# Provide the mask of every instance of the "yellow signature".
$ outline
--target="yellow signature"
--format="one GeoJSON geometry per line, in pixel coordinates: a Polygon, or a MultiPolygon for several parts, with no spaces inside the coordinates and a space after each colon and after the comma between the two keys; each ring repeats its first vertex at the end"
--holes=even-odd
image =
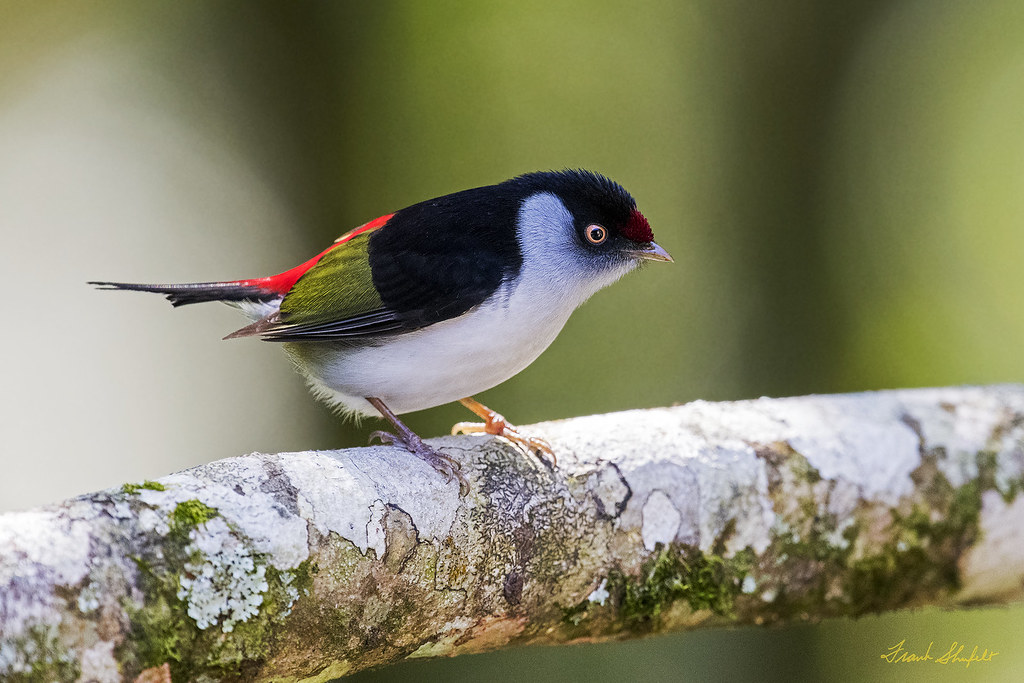
{"type": "Polygon", "coordinates": [[[964,655],[966,645],[954,640],[946,652],[940,656],[932,656],[934,641],[930,642],[927,649],[922,653],[915,653],[905,649],[906,639],[904,639],[889,648],[880,658],[891,664],[898,663],[932,662],[938,664],[961,664],[968,668],[974,662],[991,662],[998,652],[985,649],[979,652],[979,646],[974,646],[969,654],[964,655]]]}

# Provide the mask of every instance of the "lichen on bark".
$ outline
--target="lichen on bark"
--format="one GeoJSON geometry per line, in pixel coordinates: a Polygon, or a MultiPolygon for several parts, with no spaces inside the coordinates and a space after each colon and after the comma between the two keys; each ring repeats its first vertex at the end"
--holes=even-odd
{"type": "Polygon", "coordinates": [[[560,460],[554,469],[499,440],[483,437],[450,437],[433,441],[459,460],[472,485],[468,496],[410,453],[383,447],[337,452],[244,456],[65,502],[53,508],[0,516],[0,679],[117,681],[167,669],[175,680],[323,680],[400,659],[455,655],[514,645],[623,638],[694,627],[853,615],[925,604],[951,605],[1020,600],[1024,583],[1024,504],[1024,387],[990,387],[713,403],[582,418],[528,428],[553,444],[560,460]]]}

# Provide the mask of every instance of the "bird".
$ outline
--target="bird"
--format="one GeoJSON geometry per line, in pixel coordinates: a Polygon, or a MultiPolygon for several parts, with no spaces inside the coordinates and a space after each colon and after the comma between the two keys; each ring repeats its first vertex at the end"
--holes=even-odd
{"type": "Polygon", "coordinates": [[[370,439],[407,449],[466,490],[469,485],[455,459],[428,445],[399,419],[398,415],[459,401],[484,422],[455,424],[451,433],[481,432],[503,437],[530,452],[548,455],[554,466],[554,452],[544,440],[522,434],[501,415],[471,398],[525,370],[555,339],[574,310],[600,290],[644,263],[674,260],[654,239],[653,229],[623,186],[601,174],[580,169],[527,173],[496,184],[454,192],[383,215],[345,233],[315,257],[277,275],[252,279],[178,284],[143,284],[91,281],[97,288],[160,293],[174,306],[220,301],[240,309],[252,322],[224,338],[256,337],[281,344],[315,395],[346,416],[379,416],[390,422],[395,432],[375,431],[370,439]]]}

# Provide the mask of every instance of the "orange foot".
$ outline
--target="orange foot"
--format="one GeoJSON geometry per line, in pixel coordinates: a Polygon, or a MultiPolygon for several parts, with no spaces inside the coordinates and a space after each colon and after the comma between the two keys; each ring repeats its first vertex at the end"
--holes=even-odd
{"type": "Polygon", "coordinates": [[[485,423],[459,422],[452,427],[452,434],[484,433],[499,436],[517,445],[536,456],[550,461],[549,466],[553,468],[556,464],[556,457],[549,443],[543,439],[526,436],[518,432],[514,426],[508,423],[502,415],[488,408],[471,397],[459,399],[463,405],[482,419],[485,423]]]}

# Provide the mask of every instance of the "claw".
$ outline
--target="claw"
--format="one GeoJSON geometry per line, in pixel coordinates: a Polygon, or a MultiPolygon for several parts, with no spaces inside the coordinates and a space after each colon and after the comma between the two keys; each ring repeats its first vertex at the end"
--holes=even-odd
{"type": "Polygon", "coordinates": [[[460,496],[465,496],[469,490],[469,482],[461,472],[461,465],[453,458],[428,445],[424,441],[401,422],[379,399],[367,398],[380,412],[383,416],[393,423],[398,430],[398,434],[382,431],[375,431],[371,433],[369,439],[371,443],[376,439],[386,445],[391,445],[403,448],[425,461],[449,480],[455,479],[459,482],[460,496]]]}

